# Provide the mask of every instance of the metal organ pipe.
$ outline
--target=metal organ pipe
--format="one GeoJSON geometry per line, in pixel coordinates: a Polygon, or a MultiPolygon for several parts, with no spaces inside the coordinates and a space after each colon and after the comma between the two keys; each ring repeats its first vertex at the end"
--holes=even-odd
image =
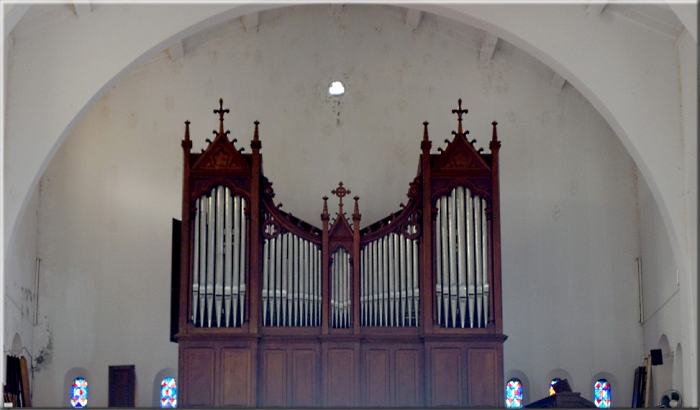
{"type": "Polygon", "coordinates": [[[487,203],[485,199],[473,194],[470,189],[463,187],[456,187],[449,194],[437,199],[437,213],[435,221],[435,258],[436,288],[435,293],[438,324],[443,327],[486,327],[489,321],[488,246],[488,228],[486,216],[487,203]]]}
{"type": "Polygon", "coordinates": [[[362,326],[368,326],[414,327],[418,325],[418,279],[419,275],[418,258],[418,240],[408,238],[404,233],[390,232],[365,244],[361,249],[361,262],[360,289],[361,298],[364,302],[361,307],[362,326]]]}
{"type": "Polygon", "coordinates": [[[321,267],[321,251],[319,245],[302,238],[290,232],[278,233],[267,236],[263,244],[263,325],[270,326],[295,327],[300,326],[319,326],[321,313],[320,309],[321,299],[320,285],[321,267]]]}
{"type": "Polygon", "coordinates": [[[245,200],[241,197],[233,194],[228,187],[218,186],[194,201],[194,208],[192,262],[192,304],[191,319],[194,325],[200,327],[236,327],[241,325],[244,317],[246,257],[247,251],[246,243],[247,237],[245,210],[245,200]]]}

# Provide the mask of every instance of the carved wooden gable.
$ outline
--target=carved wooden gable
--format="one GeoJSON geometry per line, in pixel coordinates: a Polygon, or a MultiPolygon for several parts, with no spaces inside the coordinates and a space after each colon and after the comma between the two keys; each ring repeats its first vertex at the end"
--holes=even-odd
{"type": "Polygon", "coordinates": [[[467,137],[469,131],[463,130],[462,121],[462,116],[469,111],[466,109],[462,109],[462,100],[458,99],[458,108],[452,110],[452,114],[457,114],[458,120],[458,130],[453,132],[454,138],[448,145],[437,157],[435,165],[438,170],[451,171],[490,171],[490,168],[482,156],[473,145],[474,141],[470,142],[467,137]]]}
{"type": "Polygon", "coordinates": [[[228,138],[229,130],[224,131],[224,114],[229,113],[229,109],[223,109],[223,99],[219,100],[220,108],[212,111],[219,116],[219,131],[213,131],[216,136],[213,141],[208,141],[209,145],[193,164],[192,170],[207,171],[225,171],[235,173],[247,172],[250,167],[248,162],[245,157],[235,146],[236,138],[231,142],[228,138]]]}
{"type": "Polygon", "coordinates": [[[456,135],[454,139],[450,142],[445,150],[438,156],[436,166],[437,169],[448,171],[480,171],[478,170],[490,171],[489,167],[480,154],[476,150],[470,142],[468,142],[466,137],[462,135],[456,135]]]}
{"type": "Polygon", "coordinates": [[[238,171],[247,171],[249,167],[248,163],[243,154],[236,149],[233,142],[229,141],[225,134],[219,134],[194,164],[192,170],[205,170],[209,171],[213,170],[238,171]]]}

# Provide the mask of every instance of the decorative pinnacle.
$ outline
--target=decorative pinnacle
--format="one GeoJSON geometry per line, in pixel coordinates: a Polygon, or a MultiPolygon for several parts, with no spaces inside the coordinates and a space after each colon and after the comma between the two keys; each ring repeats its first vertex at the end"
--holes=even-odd
{"type": "Polygon", "coordinates": [[[321,216],[323,220],[327,220],[328,216],[329,216],[328,211],[327,203],[328,197],[326,196],[324,196],[322,197],[323,201],[323,207],[322,214],[321,216]]]}
{"type": "Polygon", "coordinates": [[[424,141],[428,141],[429,139],[428,127],[429,123],[428,121],[424,121],[423,123],[424,129],[423,139],[424,141]]]}
{"type": "Polygon", "coordinates": [[[188,119],[187,121],[185,121],[186,128],[185,129],[185,135],[181,145],[185,151],[189,153],[191,150],[192,146],[192,142],[190,138],[189,126],[190,122],[188,119]]]}
{"type": "Polygon", "coordinates": [[[501,141],[498,141],[497,130],[497,122],[493,120],[492,125],[493,130],[492,133],[492,138],[490,142],[489,147],[490,148],[492,153],[493,153],[497,152],[501,145],[501,141]]]}
{"type": "Polygon", "coordinates": [[[346,195],[351,194],[351,191],[345,188],[342,181],[341,181],[336,189],[332,190],[331,193],[335,195],[339,198],[339,213],[342,214],[343,212],[343,199],[346,195]]]}
{"type": "Polygon", "coordinates": [[[254,120],[254,132],[253,139],[251,142],[251,148],[255,151],[260,149],[261,147],[261,143],[259,137],[259,124],[260,122],[256,120],[255,122],[254,120]]]}
{"type": "Polygon", "coordinates": [[[219,115],[220,126],[219,129],[219,133],[222,134],[224,133],[224,114],[230,113],[230,109],[224,109],[223,106],[223,99],[221,98],[220,97],[219,102],[220,106],[218,110],[217,109],[213,110],[214,113],[219,115]]]}
{"type": "Polygon", "coordinates": [[[462,109],[462,100],[460,97],[458,100],[458,109],[454,109],[451,111],[453,114],[457,114],[458,118],[458,132],[457,130],[458,135],[460,135],[464,134],[462,124],[462,115],[469,112],[468,111],[467,109],[462,109]]]}
{"type": "Polygon", "coordinates": [[[354,199],[354,203],[353,218],[358,220],[360,219],[359,204],[359,196],[354,196],[353,199],[354,199]]]}

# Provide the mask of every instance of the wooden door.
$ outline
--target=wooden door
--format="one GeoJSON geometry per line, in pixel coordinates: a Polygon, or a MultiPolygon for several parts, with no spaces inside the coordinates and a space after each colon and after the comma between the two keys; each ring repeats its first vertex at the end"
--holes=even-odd
{"type": "Polygon", "coordinates": [[[135,407],[135,365],[127,365],[125,366],[109,366],[109,376],[108,380],[109,384],[109,392],[108,403],[109,407],[135,407]]]}

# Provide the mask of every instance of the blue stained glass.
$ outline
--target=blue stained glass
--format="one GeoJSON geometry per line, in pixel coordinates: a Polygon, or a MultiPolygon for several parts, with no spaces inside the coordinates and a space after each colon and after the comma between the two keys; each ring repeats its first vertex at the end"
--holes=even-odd
{"type": "Polygon", "coordinates": [[[177,408],[177,387],[175,378],[171,377],[166,377],[162,380],[161,384],[160,407],[163,408],[177,408]]]}
{"type": "Polygon", "coordinates": [[[506,398],[505,400],[506,408],[523,408],[523,387],[521,382],[518,378],[513,378],[508,381],[506,385],[506,398]]]}
{"type": "Polygon", "coordinates": [[[594,384],[593,389],[594,403],[597,408],[611,408],[611,387],[609,382],[605,379],[598,379],[594,384]]]}
{"type": "Polygon", "coordinates": [[[86,408],[88,401],[88,383],[84,377],[75,378],[71,387],[71,400],[70,400],[72,408],[86,408]]]}

